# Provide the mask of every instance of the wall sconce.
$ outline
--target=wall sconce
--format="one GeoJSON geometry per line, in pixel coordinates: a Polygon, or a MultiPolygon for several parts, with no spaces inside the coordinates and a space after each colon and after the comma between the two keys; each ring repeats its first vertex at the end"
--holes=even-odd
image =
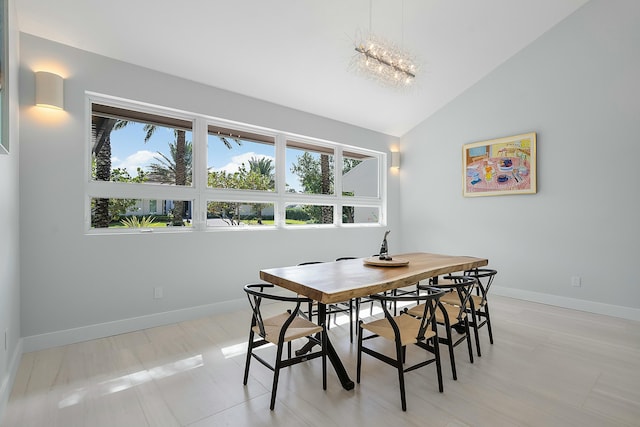
{"type": "Polygon", "coordinates": [[[35,72],[35,102],[36,106],[62,110],[63,108],[63,78],[56,74],[44,71],[35,72]]]}
{"type": "Polygon", "coordinates": [[[400,152],[396,151],[392,152],[391,153],[391,166],[392,168],[399,169],[400,165],[400,152]]]}

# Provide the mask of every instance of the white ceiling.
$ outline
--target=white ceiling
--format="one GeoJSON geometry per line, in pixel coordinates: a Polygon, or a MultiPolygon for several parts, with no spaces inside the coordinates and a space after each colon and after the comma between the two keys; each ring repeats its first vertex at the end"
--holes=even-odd
{"type": "Polygon", "coordinates": [[[81,49],[256,98],[400,137],[589,0],[373,0],[370,13],[370,0],[64,0],[16,0],[19,30],[81,49]],[[372,32],[403,47],[417,56],[421,68],[411,89],[398,91],[364,78],[350,69],[357,32],[369,32],[370,15],[372,32]]]}

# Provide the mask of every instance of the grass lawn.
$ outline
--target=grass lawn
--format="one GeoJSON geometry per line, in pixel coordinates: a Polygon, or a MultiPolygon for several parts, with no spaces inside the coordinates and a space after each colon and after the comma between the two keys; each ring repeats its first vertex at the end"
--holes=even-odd
{"type": "MultiPolygon", "coordinates": [[[[310,223],[302,220],[286,220],[286,225],[305,225],[310,223]]],[[[155,222],[144,228],[163,228],[167,227],[167,222],[155,222]]],[[[116,229],[129,228],[120,223],[113,223],[108,226],[112,229],[116,229]]],[[[250,226],[258,226],[257,220],[242,221],[246,224],[250,226]]],[[[262,220],[262,225],[274,226],[274,220],[262,220]]],[[[190,227],[193,225],[190,223],[185,223],[185,227],[190,227]]]]}

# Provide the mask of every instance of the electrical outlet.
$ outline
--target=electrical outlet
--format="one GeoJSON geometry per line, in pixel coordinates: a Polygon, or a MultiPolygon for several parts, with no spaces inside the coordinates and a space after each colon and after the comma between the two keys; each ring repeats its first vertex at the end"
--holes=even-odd
{"type": "Polygon", "coordinates": [[[581,287],[581,277],[579,276],[572,276],[571,279],[571,285],[574,287],[581,287]]]}
{"type": "Polygon", "coordinates": [[[154,287],[154,299],[159,299],[163,298],[163,288],[161,287],[154,287]]]}

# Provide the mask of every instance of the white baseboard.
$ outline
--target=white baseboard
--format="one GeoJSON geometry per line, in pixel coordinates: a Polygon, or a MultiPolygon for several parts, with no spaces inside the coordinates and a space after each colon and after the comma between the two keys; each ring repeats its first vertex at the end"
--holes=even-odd
{"type": "Polygon", "coordinates": [[[577,299],[517,289],[493,286],[490,292],[499,295],[523,300],[583,311],[637,321],[640,321],[640,309],[577,299]]]}
{"type": "Polygon", "coordinates": [[[0,379],[0,425],[2,423],[7,405],[19,366],[21,361],[21,357],[23,353],[23,339],[19,339],[15,350],[11,358],[8,371],[8,375],[4,378],[0,379]]]}
{"type": "MultiPolygon", "coordinates": [[[[215,314],[238,310],[246,307],[246,299],[234,300],[143,316],[48,333],[21,338],[21,351],[28,352],[100,338],[198,318],[215,314]]],[[[517,289],[493,286],[490,292],[503,296],[583,311],[623,318],[640,322],[640,309],[571,298],[517,289]]]]}
{"type": "Polygon", "coordinates": [[[199,318],[221,313],[247,308],[247,299],[234,300],[160,313],[87,326],[31,336],[23,337],[24,342],[23,347],[24,352],[29,352],[115,335],[199,318]]]}

